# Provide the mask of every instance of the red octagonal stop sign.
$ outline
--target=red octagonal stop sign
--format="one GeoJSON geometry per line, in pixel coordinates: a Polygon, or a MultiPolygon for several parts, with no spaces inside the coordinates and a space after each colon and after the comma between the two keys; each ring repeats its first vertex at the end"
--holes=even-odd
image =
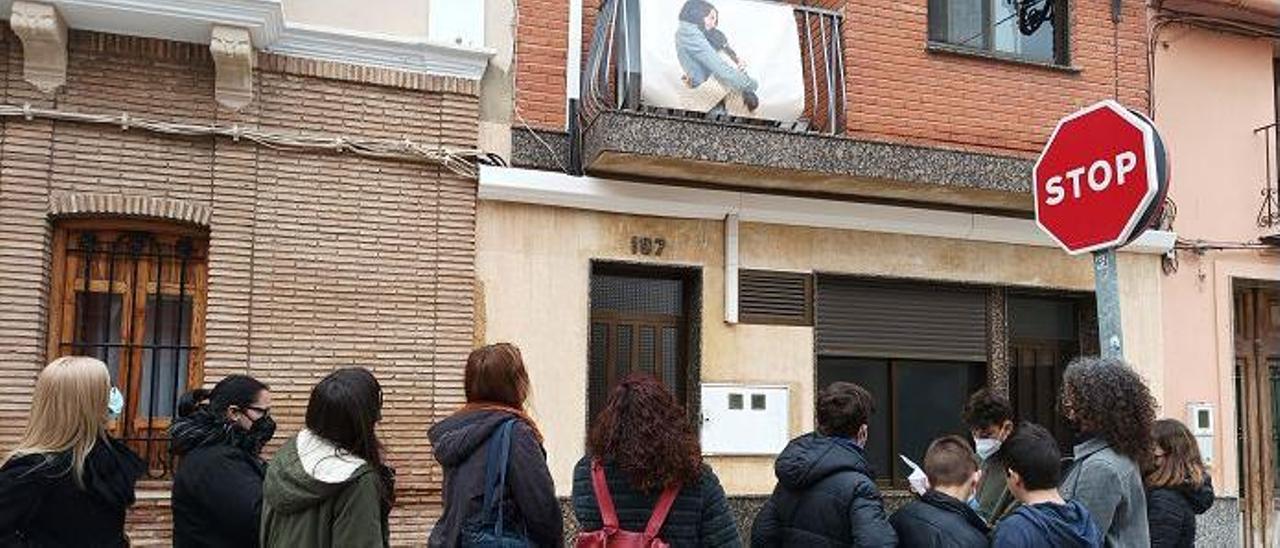
{"type": "Polygon", "coordinates": [[[1159,193],[1155,129],[1150,123],[1111,100],[1105,100],[1068,116],[1059,122],[1033,170],[1033,191],[1037,224],[1072,255],[1119,246],[1127,242],[1159,193]]]}

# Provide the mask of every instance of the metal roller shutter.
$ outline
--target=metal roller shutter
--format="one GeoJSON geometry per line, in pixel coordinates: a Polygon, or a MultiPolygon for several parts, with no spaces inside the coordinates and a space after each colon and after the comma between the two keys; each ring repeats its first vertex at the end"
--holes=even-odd
{"type": "Polygon", "coordinates": [[[815,330],[817,352],[821,355],[836,356],[986,362],[987,356],[985,300],[986,292],[980,289],[954,285],[933,285],[925,283],[820,275],[817,279],[815,330]]]}

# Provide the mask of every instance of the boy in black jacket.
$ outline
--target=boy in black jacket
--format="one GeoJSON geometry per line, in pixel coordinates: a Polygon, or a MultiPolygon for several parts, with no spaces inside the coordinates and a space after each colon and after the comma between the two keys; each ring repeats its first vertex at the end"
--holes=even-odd
{"type": "Polygon", "coordinates": [[[868,421],[874,410],[873,398],[865,389],[853,383],[835,382],[819,393],[817,408],[818,431],[793,439],[774,464],[778,485],[757,516],[751,532],[751,546],[756,547],[793,547],[844,546],[862,548],[897,546],[897,536],[887,521],[880,494],[873,480],[863,449],[868,436],[868,421]]]}
{"type": "Polygon", "coordinates": [[[980,478],[978,460],[965,440],[956,436],[948,436],[935,440],[929,447],[925,455],[923,467],[931,487],[921,498],[910,503],[889,518],[899,538],[900,546],[912,548],[984,548],[988,546],[987,536],[989,529],[985,522],[966,502],[972,497],[980,478]]]}
{"type": "Polygon", "coordinates": [[[997,456],[1007,468],[1009,489],[1022,505],[998,523],[992,544],[993,548],[1102,548],[1103,536],[1086,508],[1076,501],[1064,501],[1057,488],[1061,473],[1058,443],[1044,427],[1025,422],[1017,426],[1013,434],[1003,443],[997,456]]]}

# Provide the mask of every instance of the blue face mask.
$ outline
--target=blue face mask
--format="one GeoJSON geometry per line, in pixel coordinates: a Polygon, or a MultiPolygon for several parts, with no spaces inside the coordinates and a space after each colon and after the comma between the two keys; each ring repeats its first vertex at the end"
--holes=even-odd
{"type": "Polygon", "coordinates": [[[122,413],[124,406],[124,398],[121,392],[115,386],[110,387],[107,409],[110,418],[115,419],[122,413]]]}

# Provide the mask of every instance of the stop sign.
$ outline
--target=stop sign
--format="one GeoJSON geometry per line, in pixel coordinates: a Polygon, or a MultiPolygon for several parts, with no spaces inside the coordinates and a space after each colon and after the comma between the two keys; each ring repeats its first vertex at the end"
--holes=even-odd
{"type": "Polygon", "coordinates": [[[1154,209],[1161,204],[1157,199],[1166,187],[1161,179],[1164,170],[1163,147],[1153,125],[1147,120],[1111,100],[1105,100],[1070,115],[1059,122],[1033,169],[1033,192],[1037,224],[1069,253],[1075,254],[1117,247],[1125,244],[1154,217],[1154,209]]]}

